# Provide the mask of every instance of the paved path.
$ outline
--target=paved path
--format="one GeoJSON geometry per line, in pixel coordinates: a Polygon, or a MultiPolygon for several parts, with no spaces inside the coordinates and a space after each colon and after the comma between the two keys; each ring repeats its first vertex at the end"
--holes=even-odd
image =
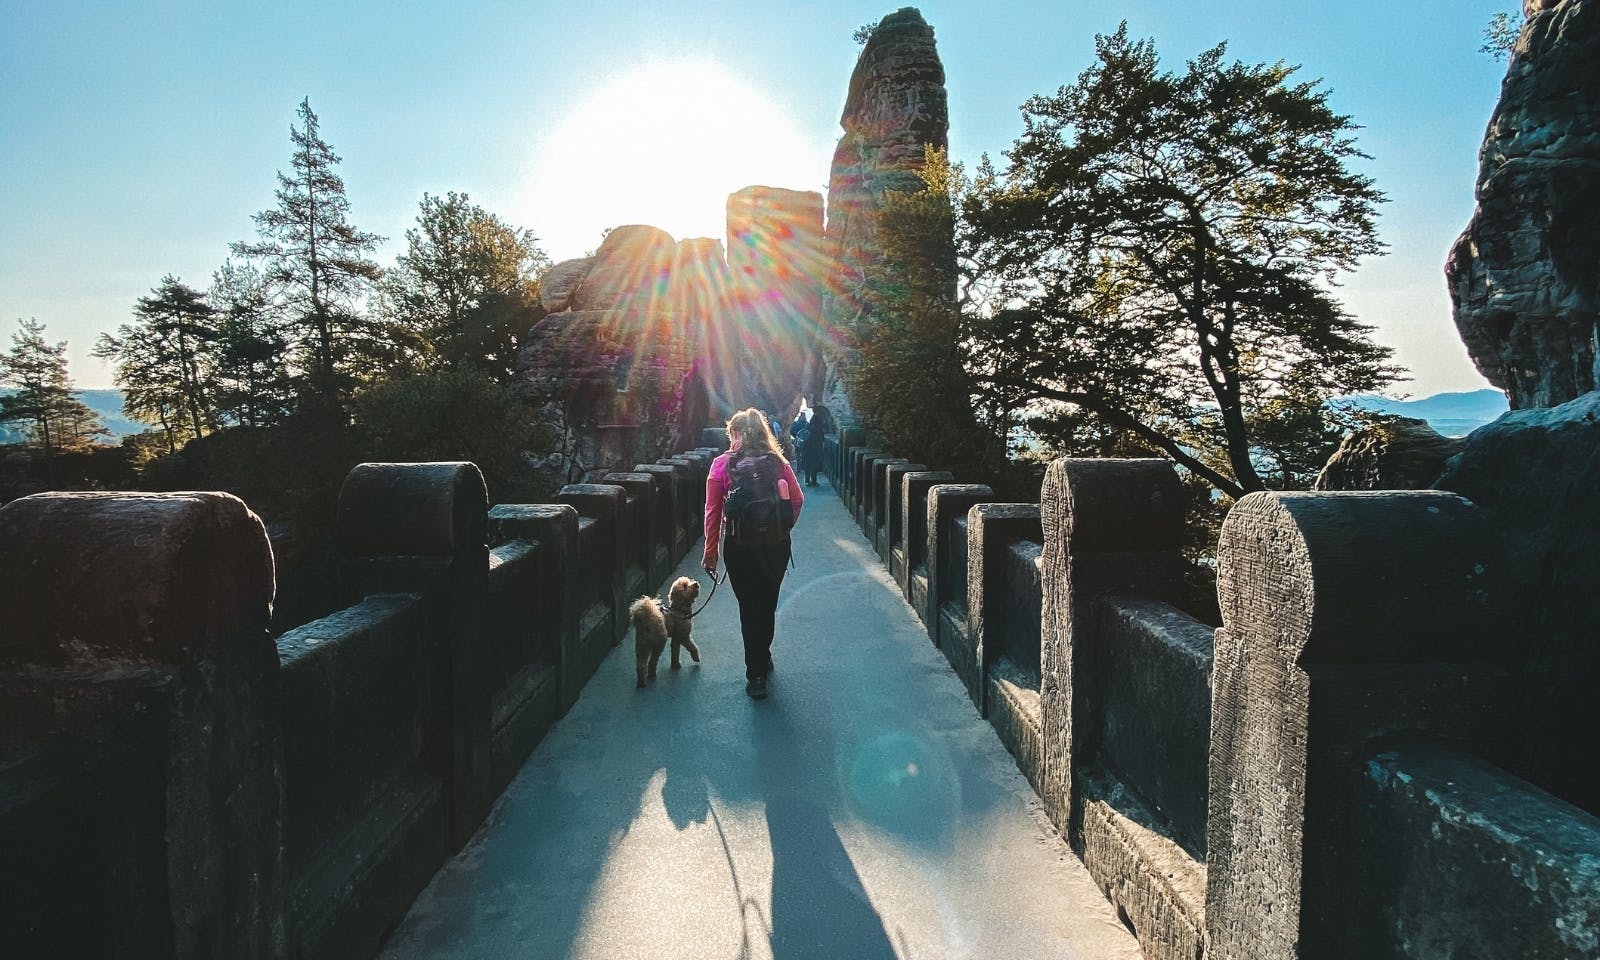
{"type": "MultiPolygon", "coordinates": [[[[681,960],[913,960],[979,957],[1137,960],[1138,949],[1078,862],[1046,820],[1034,795],[832,492],[814,488],[795,533],[796,566],[786,576],[779,610],[770,698],[760,703],[745,698],[735,599],[725,584],[695,625],[704,663],[662,673],[652,688],[635,690],[630,636],[603,664],[573,709],[546,737],[467,847],[434,878],[385,947],[387,958],[564,958],[681,960]]],[[[697,547],[674,575],[699,573],[697,547]]]]}

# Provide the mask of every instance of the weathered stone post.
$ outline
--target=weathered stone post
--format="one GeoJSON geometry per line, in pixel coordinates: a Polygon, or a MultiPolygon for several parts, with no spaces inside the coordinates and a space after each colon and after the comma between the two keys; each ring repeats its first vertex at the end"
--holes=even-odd
{"type": "Polygon", "coordinates": [[[1005,552],[1017,541],[1042,542],[1041,508],[1037,504],[981,503],[973,506],[968,515],[968,554],[971,567],[968,578],[968,631],[975,645],[977,687],[970,692],[981,715],[988,717],[988,678],[991,665],[1003,649],[1003,619],[1006,603],[1005,552]]]}
{"type": "Polygon", "coordinates": [[[927,467],[921,464],[899,463],[886,467],[883,494],[885,503],[881,508],[883,519],[878,547],[882,559],[897,583],[903,583],[906,563],[906,552],[904,546],[905,529],[903,503],[903,479],[909,473],[926,471],[927,467]]]}
{"type": "Polygon", "coordinates": [[[701,437],[702,448],[696,449],[708,449],[714,451],[714,455],[728,450],[729,444],[726,427],[707,427],[702,430],[701,437]]]}
{"type": "Polygon", "coordinates": [[[626,490],[630,499],[636,504],[638,512],[626,534],[632,552],[642,563],[642,582],[632,585],[632,590],[643,593],[651,592],[665,577],[670,568],[667,549],[662,537],[662,504],[658,489],[661,481],[649,473],[631,472],[605,474],[603,482],[621,487],[626,490]]]}
{"type": "Polygon", "coordinates": [[[860,458],[860,468],[856,479],[857,517],[858,523],[869,544],[876,546],[877,510],[874,495],[875,483],[880,473],[881,465],[890,462],[902,462],[900,457],[885,453],[870,453],[860,458]]]}
{"type": "Polygon", "coordinates": [[[876,449],[865,449],[855,453],[849,479],[852,515],[864,532],[866,531],[871,509],[870,498],[870,483],[872,467],[878,460],[893,459],[892,455],[876,449]]]}
{"type": "MultiPolygon", "coordinates": [[[[533,595],[527,598],[528,607],[542,620],[554,620],[553,629],[556,635],[557,713],[564,713],[575,702],[582,687],[571,687],[566,664],[583,659],[578,649],[581,608],[579,598],[578,513],[571,504],[504,504],[493,507],[488,514],[489,543],[498,546],[520,541],[536,545],[533,595]]],[[[515,717],[507,719],[506,746],[495,746],[495,757],[513,757],[518,764],[527,754],[537,736],[538,721],[533,717],[524,722],[515,717]]],[[[497,784],[501,789],[506,781],[496,775],[497,784]]]]}
{"type": "MultiPolygon", "coordinates": [[[[944,603],[951,599],[953,577],[950,568],[952,553],[953,519],[958,516],[965,517],[973,505],[992,500],[994,495],[990,487],[983,484],[960,484],[946,483],[931,486],[927,493],[926,522],[926,560],[928,583],[925,611],[919,610],[932,641],[938,646],[940,639],[940,612],[944,603]]],[[[964,531],[961,554],[965,554],[965,536],[964,531]]],[[[965,587],[963,582],[961,598],[964,606],[965,587]]]]}
{"type": "Polygon", "coordinates": [[[684,478],[680,478],[671,465],[657,464],[635,464],[632,472],[649,474],[657,479],[656,502],[660,509],[658,513],[658,534],[666,548],[667,560],[666,569],[662,574],[663,579],[686,553],[688,548],[688,534],[684,524],[686,494],[683,488],[687,473],[686,466],[684,478]]]}
{"type": "Polygon", "coordinates": [[[954,478],[950,471],[913,471],[903,476],[901,499],[903,540],[906,557],[903,577],[899,582],[906,599],[921,617],[926,618],[928,570],[927,499],[928,491],[935,485],[953,482],[954,478]]]}
{"type": "Polygon", "coordinates": [[[888,494],[890,471],[892,467],[910,464],[903,458],[894,457],[876,462],[868,478],[869,520],[866,531],[868,541],[884,563],[888,564],[888,545],[885,539],[890,525],[886,512],[890,499],[888,494]]]}
{"type": "Polygon", "coordinates": [[[830,480],[842,495],[843,479],[847,472],[847,464],[850,451],[854,448],[865,448],[867,443],[865,430],[855,427],[842,427],[837,434],[836,459],[829,464],[830,480]]]}
{"type": "Polygon", "coordinates": [[[487,811],[490,801],[490,717],[484,632],[487,604],[487,492],[480,470],[472,463],[363,463],[350,470],[341,489],[336,522],[344,590],[353,601],[373,594],[408,592],[422,594],[430,604],[430,642],[434,689],[447,708],[429,712],[435,728],[424,735],[433,743],[430,755],[450,789],[451,835],[456,846],[465,843],[487,811]]]}
{"type": "Polygon", "coordinates": [[[23,834],[9,835],[0,869],[0,927],[16,955],[273,958],[286,956],[285,877],[277,652],[267,630],[274,591],[274,561],[262,523],[240,500],[223,493],[123,494],[49,493],[22,498],[0,510],[0,748],[0,826],[32,824],[23,834]]]}
{"type": "MultiPolygon", "coordinates": [[[[623,524],[627,492],[619,486],[604,484],[568,484],[557,493],[556,502],[572,505],[581,518],[591,519],[600,529],[598,540],[603,543],[605,556],[598,558],[593,569],[603,573],[604,582],[599,587],[600,595],[607,597],[611,624],[610,645],[619,645],[629,626],[624,616],[628,565],[627,532],[623,524]]],[[[583,656],[563,661],[563,689],[580,689],[606,654],[606,649],[591,650],[585,647],[583,656]]]]}
{"type": "Polygon", "coordinates": [[[1073,835],[1081,809],[1074,791],[1075,764],[1092,754],[1094,724],[1088,722],[1095,692],[1089,688],[1093,599],[1126,589],[1147,598],[1166,601],[1176,600],[1181,576],[1181,543],[1184,506],[1179,481],[1169,460],[1072,459],[1052,462],[1042,487],[1041,520],[1045,544],[1041,558],[1041,724],[1044,754],[1042,802],[1062,834],[1073,835]]]}
{"type": "Polygon", "coordinates": [[[1211,956],[1233,960],[1344,957],[1351,852],[1350,818],[1366,746],[1376,737],[1408,731],[1464,740],[1493,755],[1507,732],[1498,711],[1507,676],[1501,658],[1508,627],[1499,550],[1477,508],[1456,495],[1426,491],[1397,493],[1251,494],[1236,504],[1224,524],[1219,545],[1219,596],[1225,625],[1216,632],[1207,829],[1207,923],[1211,956]]]}

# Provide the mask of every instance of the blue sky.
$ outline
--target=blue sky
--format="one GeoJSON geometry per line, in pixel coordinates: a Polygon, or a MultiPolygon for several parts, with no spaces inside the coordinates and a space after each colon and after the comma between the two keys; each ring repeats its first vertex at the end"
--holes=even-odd
{"type": "MultiPolygon", "coordinates": [[[[752,183],[822,190],[856,47],[850,33],[894,8],[856,2],[457,2],[277,2],[266,4],[5,0],[0,5],[0,334],[6,343],[18,317],[38,316],[54,339],[68,339],[73,372],[83,386],[109,386],[109,372],[87,355],[97,334],[114,327],[166,272],[204,286],[234,240],[253,238],[252,215],[271,204],[274,171],[287,166],[294,107],[307,95],[339,155],[356,225],[391,237],[378,259],[391,263],[423,192],[458,190],[517,225],[533,228],[556,260],[585,253],[609,225],[652,220],[678,235],[719,234],[722,195],[752,183]]],[[[1020,131],[1019,103],[1072,81],[1092,57],[1093,38],[1126,19],[1134,36],[1151,37],[1170,66],[1224,39],[1239,60],[1293,62],[1331,89],[1333,106],[1363,125],[1358,141],[1373,158],[1365,169],[1390,196],[1380,227],[1391,251],[1346,280],[1343,298],[1416,375],[1400,389],[1417,395],[1483,386],[1456,337],[1442,280],[1443,257],[1471,214],[1477,150],[1505,68],[1477,51],[1484,23],[1511,0],[1305,3],[1294,0],[1143,0],[1037,3],[922,2],[937,37],[950,91],[951,153],[959,161],[1004,151],[1020,131]]]]}

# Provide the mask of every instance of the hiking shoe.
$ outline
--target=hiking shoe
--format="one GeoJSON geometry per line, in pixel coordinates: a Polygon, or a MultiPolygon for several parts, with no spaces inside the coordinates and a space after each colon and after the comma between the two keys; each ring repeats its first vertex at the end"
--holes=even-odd
{"type": "Polygon", "coordinates": [[[751,698],[757,700],[765,699],[767,695],[767,681],[765,675],[760,675],[748,678],[746,689],[747,695],[751,698]]]}

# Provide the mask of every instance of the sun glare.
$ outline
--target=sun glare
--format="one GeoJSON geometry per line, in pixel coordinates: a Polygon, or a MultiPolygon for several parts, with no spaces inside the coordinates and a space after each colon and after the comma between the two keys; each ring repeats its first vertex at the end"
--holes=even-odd
{"type": "Polygon", "coordinates": [[[736,189],[753,184],[819,190],[827,174],[827,155],[808,143],[781,110],[752,86],[715,64],[703,60],[652,63],[598,87],[539,137],[519,215],[536,230],[548,252],[557,259],[579,256],[599,245],[603,229],[627,223],[653,224],[680,239],[694,236],[725,237],[725,197],[736,189]]]}

